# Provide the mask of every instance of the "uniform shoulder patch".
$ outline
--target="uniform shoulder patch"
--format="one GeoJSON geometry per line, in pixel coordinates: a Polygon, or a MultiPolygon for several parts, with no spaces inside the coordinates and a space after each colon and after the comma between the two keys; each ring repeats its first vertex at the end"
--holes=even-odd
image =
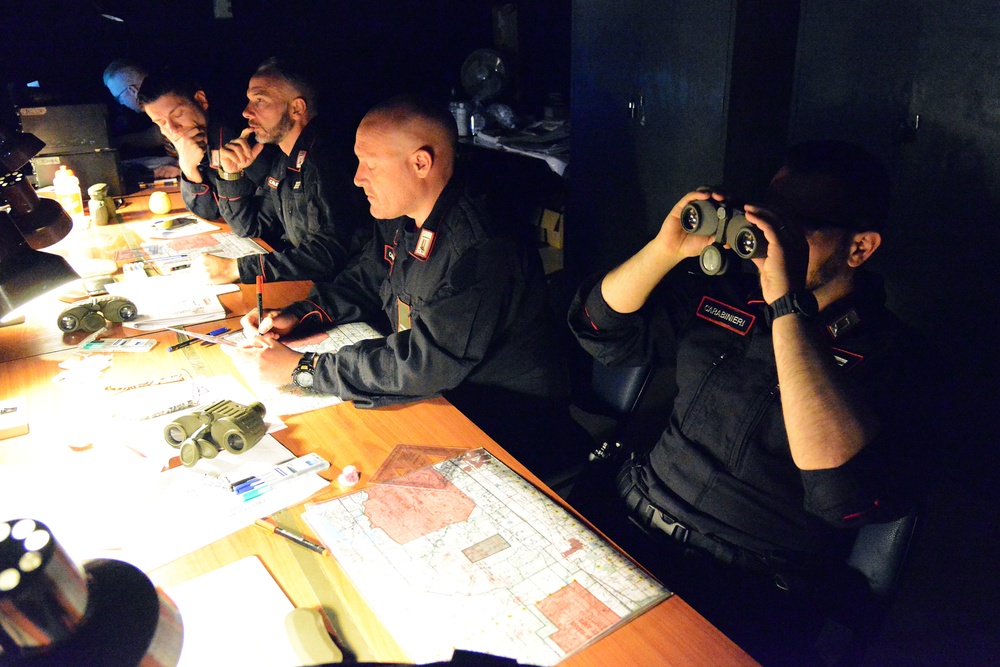
{"type": "Polygon", "coordinates": [[[744,336],[749,332],[755,321],[755,316],[745,311],[712,298],[705,295],[699,304],[696,315],[701,318],[744,336]]]}
{"type": "Polygon", "coordinates": [[[267,179],[267,185],[273,189],[277,189],[280,183],[280,180],[270,175],[267,179]]]}

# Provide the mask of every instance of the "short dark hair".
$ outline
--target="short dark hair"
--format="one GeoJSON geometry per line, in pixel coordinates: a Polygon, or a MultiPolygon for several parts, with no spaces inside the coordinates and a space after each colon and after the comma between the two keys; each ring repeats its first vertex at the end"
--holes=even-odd
{"type": "Polygon", "coordinates": [[[301,61],[283,57],[272,56],[263,61],[252,76],[275,76],[288,82],[305,101],[310,114],[314,115],[319,112],[320,104],[319,96],[320,90],[317,82],[316,75],[311,66],[301,61]]]}
{"type": "Polygon", "coordinates": [[[368,115],[375,114],[384,114],[397,119],[418,117],[430,122],[443,130],[453,146],[457,145],[458,138],[457,125],[453,116],[445,104],[424,95],[407,93],[394,96],[375,105],[368,111],[368,115]]]}
{"type": "Polygon", "coordinates": [[[162,71],[148,75],[141,84],[137,97],[140,107],[153,102],[165,95],[173,94],[195,103],[195,93],[205,90],[199,84],[192,79],[176,75],[168,71],[162,71]]]}
{"type": "Polygon", "coordinates": [[[793,146],[787,151],[784,163],[789,172],[803,174],[821,174],[833,177],[843,185],[851,202],[834,222],[837,226],[857,231],[881,231],[889,215],[892,185],[888,170],[881,160],[860,146],[843,141],[826,139],[802,142],[793,146]]]}

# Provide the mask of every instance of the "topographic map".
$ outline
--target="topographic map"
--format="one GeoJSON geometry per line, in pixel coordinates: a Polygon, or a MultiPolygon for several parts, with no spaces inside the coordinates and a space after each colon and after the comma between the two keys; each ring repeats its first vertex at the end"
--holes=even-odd
{"type": "Polygon", "coordinates": [[[476,449],[331,501],[309,506],[304,518],[333,554],[376,615],[413,662],[449,661],[455,648],[512,658],[526,665],[552,665],[670,595],[669,591],[555,502],[483,449],[476,449]]]}

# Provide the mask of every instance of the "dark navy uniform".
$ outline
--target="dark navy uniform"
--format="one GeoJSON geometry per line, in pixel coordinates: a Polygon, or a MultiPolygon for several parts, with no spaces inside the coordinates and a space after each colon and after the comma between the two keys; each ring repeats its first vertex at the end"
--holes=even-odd
{"type": "Polygon", "coordinates": [[[443,394],[491,436],[513,451],[530,469],[534,453],[560,449],[547,439],[546,422],[554,422],[554,406],[568,394],[565,369],[554,343],[544,278],[538,254],[494,232],[488,216],[452,181],[444,190],[421,229],[409,217],[377,222],[375,238],[350,266],[331,283],[318,283],[309,300],[285,309],[308,322],[339,323],[362,320],[381,325],[392,333],[384,339],[363,342],[317,357],[314,388],[354,401],[360,407],[374,407],[443,394]],[[523,441],[513,434],[512,424],[523,434],[528,419],[537,419],[534,437],[523,441]]]}
{"type": "MultiPolygon", "coordinates": [[[[219,209],[232,231],[241,236],[262,238],[275,250],[271,253],[239,258],[240,283],[254,283],[257,275],[263,275],[266,281],[287,280],[329,280],[346,265],[350,248],[360,226],[362,198],[352,182],[353,164],[346,148],[337,144],[326,134],[320,118],[314,118],[302,131],[290,155],[286,156],[281,150],[273,151],[268,172],[261,186],[262,196],[254,196],[258,187],[252,178],[245,177],[234,181],[218,179],[219,209]]],[[[266,159],[266,150],[257,159],[266,159]]]]}
{"type": "Polygon", "coordinates": [[[884,295],[874,276],[862,273],[859,288],[818,315],[846,388],[855,400],[872,408],[883,424],[879,436],[844,466],[826,470],[800,471],[792,460],[784,425],[770,326],[756,274],[712,278],[678,267],[640,312],[626,315],[614,312],[604,301],[598,284],[574,304],[570,322],[583,347],[608,366],[675,363],[678,392],[667,428],[650,453],[643,472],[664,508],[688,527],[758,553],[841,554],[854,535],[849,529],[871,521],[884,521],[909,509],[913,490],[901,485],[899,453],[925,449],[924,436],[917,430],[904,373],[914,349],[914,333],[884,308],[884,295]]]}
{"type": "Polygon", "coordinates": [[[881,421],[878,436],[843,466],[822,470],[800,470],[793,463],[784,424],[769,318],[756,273],[708,277],[693,262],[673,269],[638,313],[623,314],[613,311],[603,299],[599,282],[584,285],[570,309],[570,324],[582,346],[606,366],[675,365],[677,392],[667,426],[651,450],[633,456],[618,473],[616,490],[578,489],[599,497],[619,496],[625,502],[604,501],[618,510],[604,513],[600,500],[581,510],[714,623],[760,659],[773,651],[800,650],[827,616],[832,592],[864,586],[843,564],[860,524],[890,520],[907,512],[922,489],[931,437],[924,428],[926,409],[913,390],[920,386],[916,334],[885,309],[881,284],[873,274],[859,274],[856,291],[820,312],[815,322],[829,343],[829,352],[852,399],[870,407],[881,421]],[[630,528],[627,516],[644,529],[645,535],[630,528]]]}
{"type": "MultiPolygon", "coordinates": [[[[190,182],[182,173],[180,180],[180,191],[184,202],[189,211],[206,220],[215,221],[221,217],[218,204],[218,184],[219,152],[222,146],[241,135],[236,125],[221,121],[213,116],[209,115],[206,133],[208,142],[204,157],[198,167],[202,179],[201,183],[190,182]]],[[[246,171],[246,176],[259,187],[268,171],[275,147],[268,145],[262,154],[246,171]]]]}

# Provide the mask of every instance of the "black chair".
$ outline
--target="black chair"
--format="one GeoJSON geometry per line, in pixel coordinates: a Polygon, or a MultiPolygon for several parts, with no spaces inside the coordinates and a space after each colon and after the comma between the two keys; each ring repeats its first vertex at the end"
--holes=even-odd
{"type": "Polygon", "coordinates": [[[842,611],[828,618],[815,644],[818,662],[832,667],[848,667],[863,663],[864,652],[878,636],[884,621],[918,524],[919,511],[915,508],[901,518],[889,522],[869,524],[860,529],[846,562],[847,566],[862,576],[865,583],[865,590],[859,595],[845,594],[842,611]]]}
{"type": "Polygon", "coordinates": [[[863,574],[873,595],[880,599],[884,599],[891,595],[894,589],[914,535],[918,520],[917,510],[915,509],[906,515],[894,521],[885,523],[869,524],[861,528],[855,540],[852,551],[847,560],[849,566],[863,574]]]}

